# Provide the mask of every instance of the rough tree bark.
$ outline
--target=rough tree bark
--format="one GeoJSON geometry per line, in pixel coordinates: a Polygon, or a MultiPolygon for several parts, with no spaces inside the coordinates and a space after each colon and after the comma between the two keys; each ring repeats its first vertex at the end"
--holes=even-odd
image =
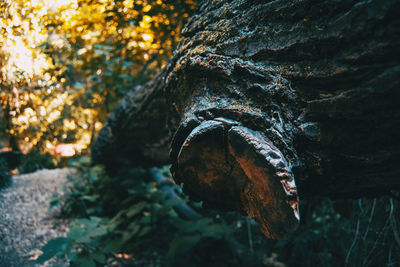
{"type": "Polygon", "coordinates": [[[258,221],[262,230],[268,237],[282,238],[295,229],[298,223],[298,199],[317,195],[335,197],[352,197],[383,194],[400,187],[400,50],[400,1],[370,1],[326,0],[278,1],[205,1],[199,4],[197,15],[192,17],[182,32],[182,42],[165,68],[148,84],[133,89],[122,101],[99,134],[93,150],[93,159],[108,166],[172,164],[171,170],[176,181],[183,184],[184,191],[209,206],[225,210],[243,211],[258,221]]]}

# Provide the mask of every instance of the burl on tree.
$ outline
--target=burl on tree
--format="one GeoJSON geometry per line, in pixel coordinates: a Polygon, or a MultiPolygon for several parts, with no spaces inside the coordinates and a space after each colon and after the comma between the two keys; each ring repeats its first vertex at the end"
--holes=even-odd
{"type": "Polygon", "coordinates": [[[343,198],[380,195],[400,188],[400,15],[400,1],[311,1],[283,1],[203,1],[182,32],[182,40],[168,64],[149,83],[135,88],[127,94],[99,134],[93,150],[93,160],[115,169],[125,165],[147,165],[172,164],[171,171],[177,183],[182,184],[185,192],[206,205],[224,210],[238,210],[257,220],[266,236],[273,238],[283,238],[295,230],[299,222],[298,201],[316,195],[343,198]]]}

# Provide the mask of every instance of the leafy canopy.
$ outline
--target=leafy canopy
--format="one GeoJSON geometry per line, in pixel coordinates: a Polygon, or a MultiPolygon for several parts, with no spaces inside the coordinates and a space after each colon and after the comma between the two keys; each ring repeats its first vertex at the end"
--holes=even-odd
{"type": "Polygon", "coordinates": [[[0,101],[8,135],[14,137],[24,151],[36,146],[42,151],[54,151],[54,147],[61,143],[74,143],[73,149],[79,150],[87,148],[107,116],[115,106],[118,100],[131,88],[150,79],[168,59],[179,40],[179,33],[184,21],[195,7],[195,2],[190,0],[167,1],[101,0],[37,0],[31,1],[23,0],[0,2],[0,88],[0,101]]]}

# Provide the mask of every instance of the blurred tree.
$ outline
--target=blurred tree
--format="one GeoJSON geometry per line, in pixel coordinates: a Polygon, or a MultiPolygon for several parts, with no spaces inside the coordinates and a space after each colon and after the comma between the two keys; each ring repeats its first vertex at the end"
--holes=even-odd
{"type": "Polygon", "coordinates": [[[10,140],[10,145],[15,149],[21,148],[26,151],[36,146],[43,151],[52,150],[60,143],[77,143],[76,149],[88,148],[96,131],[100,129],[106,116],[124,94],[135,85],[145,82],[167,61],[179,39],[179,33],[184,21],[195,7],[195,2],[190,0],[169,1],[99,0],[28,1],[24,0],[2,1],[0,5],[0,31],[2,38],[0,38],[0,102],[4,112],[5,128],[10,140]]]}

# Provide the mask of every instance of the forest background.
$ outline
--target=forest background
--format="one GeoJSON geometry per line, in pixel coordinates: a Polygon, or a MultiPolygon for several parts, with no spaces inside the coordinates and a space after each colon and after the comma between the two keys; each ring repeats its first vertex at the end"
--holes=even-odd
{"type": "MultiPolygon", "coordinates": [[[[80,171],[70,178],[71,187],[66,188],[66,199],[61,200],[56,197],[50,201],[52,206],[63,204],[64,216],[76,218],[67,237],[54,240],[44,247],[41,262],[54,256],[65,257],[75,265],[93,266],[117,261],[122,264],[133,255],[137,264],[152,262],[156,265],[165,260],[172,266],[200,266],[207,257],[221,266],[283,266],[281,262],[294,266],[378,266],[399,264],[400,242],[395,214],[398,209],[397,196],[369,199],[333,201],[328,199],[310,199],[302,202],[302,225],[294,235],[283,241],[266,240],[260,233],[255,223],[236,214],[223,214],[202,209],[199,205],[183,200],[204,217],[195,223],[182,220],[173,208],[181,203],[168,201],[160,186],[149,177],[148,169],[136,168],[123,174],[130,177],[122,182],[121,177],[109,177],[100,166],[90,166],[90,147],[96,135],[123,95],[129,90],[151,79],[171,56],[179,41],[179,33],[185,22],[195,10],[196,1],[136,0],[22,0],[0,2],[0,102],[1,106],[0,141],[2,152],[12,151],[24,154],[18,168],[20,173],[33,171],[37,169],[72,166],[80,171]]],[[[162,175],[170,177],[165,167],[162,175]]],[[[179,188],[173,189],[181,195],[179,188]]]]}

